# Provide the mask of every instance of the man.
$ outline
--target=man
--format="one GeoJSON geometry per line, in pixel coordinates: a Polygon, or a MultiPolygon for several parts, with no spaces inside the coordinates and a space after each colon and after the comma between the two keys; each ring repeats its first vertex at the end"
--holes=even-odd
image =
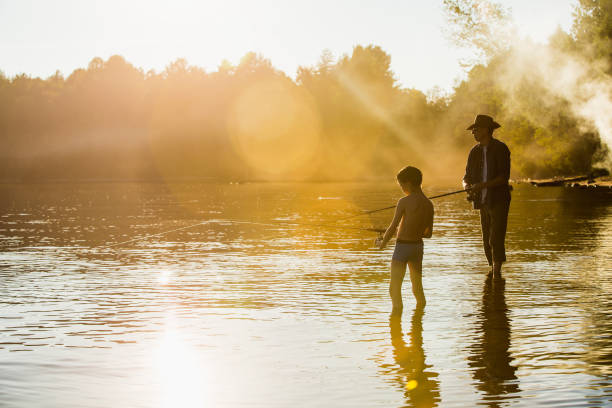
{"type": "Polygon", "coordinates": [[[474,208],[480,210],[480,217],[484,250],[489,264],[492,268],[489,273],[496,278],[501,278],[502,263],[506,261],[505,248],[505,238],[510,200],[510,187],[508,183],[510,172],[510,151],[506,145],[493,137],[493,131],[501,126],[488,115],[477,115],[475,122],[466,129],[471,131],[478,144],[473,147],[469,154],[463,184],[465,188],[470,190],[468,194],[468,200],[472,201],[474,208]]]}

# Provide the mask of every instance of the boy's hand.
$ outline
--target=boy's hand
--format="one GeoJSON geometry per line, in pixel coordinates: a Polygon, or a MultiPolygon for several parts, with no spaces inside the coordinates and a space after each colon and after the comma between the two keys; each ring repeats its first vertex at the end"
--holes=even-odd
{"type": "Polygon", "coordinates": [[[383,249],[385,245],[383,245],[383,238],[379,236],[379,237],[376,238],[375,242],[375,246],[379,248],[378,249],[382,250],[383,249]]]}

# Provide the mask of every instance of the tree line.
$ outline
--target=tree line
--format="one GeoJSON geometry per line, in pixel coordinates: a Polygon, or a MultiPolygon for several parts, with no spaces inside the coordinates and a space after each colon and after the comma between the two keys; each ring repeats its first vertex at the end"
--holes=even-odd
{"type": "MultiPolygon", "coordinates": [[[[578,88],[574,94],[560,93],[544,74],[538,76],[515,64],[524,57],[524,50],[516,46],[483,47],[489,34],[474,18],[476,0],[444,0],[445,7],[456,28],[455,39],[478,46],[484,58],[470,67],[467,78],[457,85],[451,95],[429,97],[419,90],[401,88],[391,68],[391,56],[377,45],[355,46],[351,54],[335,59],[327,50],[315,66],[300,68],[294,80],[274,67],[268,59],[253,53],[246,54],[236,66],[224,61],[215,72],[207,72],[178,58],[161,72],[143,71],[116,54],[106,60],[94,58],[86,68],[74,70],[67,78],[58,73],[44,80],[22,74],[11,78],[0,75],[0,135],[2,142],[0,180],[162,180],[166,179],[231,180],[377,180],[389,177],[406,164],[420,166],[430,180],[459,181],[467,152],[474,141],[465,129],[477,113],[489,113],[503,125],[495,135],[508,144],[513,153],[513,177],[539,177],[585,173],[604,162],[609,155],[600,127],[594,126],[598,113],[587,101],[594,99],[578,88]]],[[[576,8],[572,32],[557,31],[546,46],[532,44],[536,54],[546,51],[555,66],[554,58],[582,62],[579,80],[606,81],[612,72],[602,61],[612,63],[611,1],[581,0],[576,8]]]]}

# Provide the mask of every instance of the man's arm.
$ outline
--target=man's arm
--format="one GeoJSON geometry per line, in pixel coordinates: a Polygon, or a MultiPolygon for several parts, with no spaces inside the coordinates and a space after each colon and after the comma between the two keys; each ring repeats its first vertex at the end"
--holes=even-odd
{"type": "Polygon", "coordinates": [[[426,238],[431,238],[433,230],[433,219],[434,215],[433,208],[429,217],[428,224],[425,229],[423,233],[423,237],[426,238]]]}
{"type": "Polygon", "coordinates": [[[484,188],[496,187],[498,186],[507,185],[509,180],[510,174],[510,152],[508,148],[503,144],[501,151],[495,156],[498,162],[500,167],[500,174],[496,177],[488,181],[476,184],[471,188],[475,190],[480,190],[484,188]]]}
{"type": "Polygon", "coordinates": [[[510,176],[510,168],[511,164],[510,155],[510,151],[504,143],[500,152],[499,153],[500,173],[499,180],[497,185],[503,185],[508,184],[510,176]]]}
{"type": "Polygon", "coordinates": [[[395,233],[399,224],[404,213],[404,202],[400,199],[396,207],[394,216],[392,221],[386,231],[379,247],[379,249],[383,249],[395,233]]]}
{"type": "Polygon", "coordinates": [[[466,169],[465,172],[463,179],[463,187],[467,189],[472,183],[471,167],[472,153],[474,151],[470,151],[466,165],[466,169]]]}
{"type": "Polygon", "coordinates": [[[474,190],[472,190],[473,186],[474,178],[472,172],[473,164],[473,160],[474,148],[469,153],[464,177],[463,180],[463,186],[465,190],[468,190],[466,197],[468,201],[474,201],[476,197],[473,194],[474,190]]]}

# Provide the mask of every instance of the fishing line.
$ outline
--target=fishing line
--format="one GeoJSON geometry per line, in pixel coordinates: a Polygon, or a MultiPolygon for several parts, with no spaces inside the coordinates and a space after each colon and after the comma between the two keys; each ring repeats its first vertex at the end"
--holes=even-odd
{"type": "MultiPolygon", "coordinates": [[[[304,226],[328,228],[337,229],[366,231],[379,233],[379,235],[385,233],[386,229],[354,227],[329,224],[306,223],[290,222],[260,222],[252,221],[230,220],[208,220],[206,221],[183,227],[135,238],[104,246],[106,248],[112,248],[121,245],[167,234],[196,227],[199,226],[212,223],[223,223],[246,224],[269,226],[304,226]]],[[[338,220],[344,220],[385,210],[395,208],[396,205],[388,207],[367,211],[344,218],[338,220]]],[[[429,197],[427,199],[433,199],[455,194],[467,191],[467,189],[451,192],[429,197]]]]}
{"type": "Polygon", "coordinates": [[[279,226],[283,225],[288,226],[305,226],[318,227],[338,229],[355,230],[368,231],[372,232],[383,233],[386,231],[385,229],[356,227],[344,226],[329,224],[303,223],[291,222],[270,222],[266,223],[262,222],[242,221],[230,220],[225,220],[217,222],[224,222],[250,224],[254,224],[268,226],[279,226]]]}
{"type": "Polygon", "coordinates": [[[209,221],[206,221],[199,223],[188,226],[175,229],[154,234],[151,234],[121,242],[109,245],[105,245],[106,248],[110,248],[124,244],[137,241],[143,240],[149,238],[163,235],[174,232],[191,228],[209,223],[209,221]]]}
{"type": "Polygon", "coordinates": [[[214,223],[223,224],[223,223],[246,224],[269,226],[304,226],[351,230],[357,230],[373,232],[380,234],[385,233],[385,229],[343,226],[327,224],[308,223],[286,222],[260,222],[252,221],[230,220],[215,220],[213,219],[187,226],[166,231],[154,234],[151,234],[109,245],[103,246],[106,248],[110,248],[121,245],[163,235],[182,230],[193,228],[202,225],[214,223]]]}
{"type": "MultiPolygon", "coordinates": [[[[346,220],[365,215],[390,209],[396,208],[397,204],[392,206],[386,207],[373,210],[366,211],[343,218],[338,219],[338,221],[341,221],[346,220]]],[[[460,190],[428,197],[426,198],[430,199],[434,199],[446,196],[457,194],[459,193],[468,191],[470,189],[462,189],[464,190],[460,190]]]]}

